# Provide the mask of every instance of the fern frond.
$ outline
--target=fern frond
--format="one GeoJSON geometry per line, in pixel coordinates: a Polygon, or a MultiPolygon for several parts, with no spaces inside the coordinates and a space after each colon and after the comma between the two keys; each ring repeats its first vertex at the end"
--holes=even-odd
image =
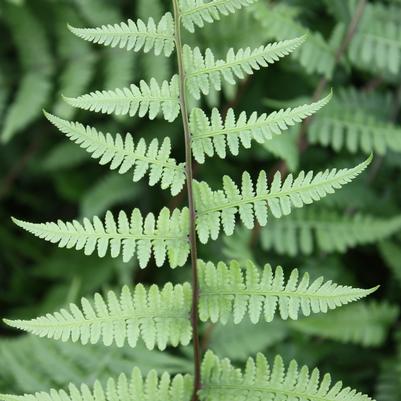
{"type": "Polygon", "coordinates": [[[384,401],[398,401],[401,397],[401,388],[400,384],[399,375],[400,368],[399,368],[397,359],[390,359],[392,360],[387,360],[382,363],[381,364],[379,375],[378,375],[375,387],[375,395],[377,400],[384,401]]]}
{"type": "Polygon", "coordinates": [[[235,227],[235,218],[238,213],[241,220],[248,229],[253,229],[255,217],[261,226],[267,225],[268,208],[276,219],[289,214],[293,208],[299,208],[319,200],[350,182],[365,170],[373,158],[369,157],[366,161],[351,169],[328,169],[315,175],[311,171],[307,173],[302,171],[295,179],[291,173],[282,183],[281,173],[277,172],[269,188],[267,181],[267,175],[265,171],[261,171],[257,180],[255,188],[249,173],[245,172],[242,177],[241,190],[228,175],[223,178],[223,190],[213,191],[206,182],[196,182],[194,187],[197,213],[197,230],[200,241],[205,244],[209,238],[217,239],[221,226],[226,235],[232,235],[235,227]]]}
{"type": "MultiPolygon", "coordinates": [[[[58,92],[67,96],[71,96],[81,93],[85,93],[97,72],[96,64],[97,60],[96,53],[89,43],[78,40],[69,31],[65,29],[65,21],[68,20],[76,24],[82,23],[79,13],[73,6],[65,4],[60,4],[56,7],[52,7],[52,10],[55,14],[55,31],[57,42],[58,55],[62,69],[57,77],[58,85],[58,92]]],[[[64,102],[62,98],[58,96],[52,108],[53,112],[63,118],[70,119],[75,114],[76,110],[64,102]]]]}
{"type": "Polygon", "coordinates": [[[179,0],[181,20],[183,25],[188,31],[193,32],[195,31],[195,26],[202,28],[207,23],[211,23],[220,19],[221,15],[228,15],[234,13],[238,10],[254,3],[259,0],[183,0],[179,0]]]}
{"type": "Polygon", "coordinates": [[[301,332],[308,334],[346,343],[354,343],[369,347],[382,345],[386,341],[390,328],[396,320],[399,314],[399,308],[395,305],[374,302],[366,303],[361,302],[340,309],[335,311],[330,311],[327,315],[313,316],[291,323],[291,327],[301,332]]]}
{"type": "MultiPolygon", "coordinates": [[[[348,53],[351,61],[355,64],[371,71],[397,75],[401,66],[401,48],[400,37],[401,31],[399,25],[399,20],[392,21],[392,16],[395,10],[382,4],[372,4],[368,3],[362,19],[362,20],[350,45],[348,53]]],[[[352,13],[356,5],[352,2],[347,2],[352,13]]]]}
{"type": "Polygon", "coordinates": [[[76,122],[70,122],[45,112],[45,116],[62,132],[73,141],[78,144],[99,161],[100,165],[110,164],[110,169],[114,170],[117,169],[121,175],[134,168],[133,181],[137,182],[149,172],[149,185],[152,186],[160,182],[162,189],[170,188],[172,195],[178,194],[182,189],[185,182],[185,172],[183,164],[178,164],[175,159],[170,158],[171,148],[170,138],[166,137],[160,147],[157,139],[153,139],[148,146],[144,139],[140,139],[136,145],[133,140],[132,135],[128,133],[124,138],[118,133],[114,138],[110,133],[104,134],[89,126],[85,126],[76,122]]]}
{"type": "MultiPolygon", "coordinates": [[[[153,54],[144,54],[139,61],[143,75],[143,79],[147,80],[154,78],[161,82],[172,76],[173,65],[169,59],[165,57],[159,57],[153,54]]],[[[165,6],[163,2],[159,0],[139,0],[135,2],[135,8],[137,16],[142,19],[145,20],[151,17],[157,20],[161,19],[165,12],[165,6]]],[[[172,24],[176,24],[174,20],[172,24]]],[[[173,33],[174,37],[175,40],[175,33],[173,33]]]]}
{"type": "Polygon", "coordinates": [[[114,377],[122,373],[131,374],[133,365],[138,367],[144,372],[148,372],[156,367],[159,372],[179,373],[191,371],[191,362],[183,357],[154,349],[149,351],[140,340],[134,349],[127,344],[123,347],[112,346],[106,347],[101,343],[82,345],[81,343],[65,342],[42,338],[29,334],[0,340],[0,379],[8,383],[7,387],[0,387],[16,394],[32,393],[53,388],[66,388],[69,383],[79,384],[84,383],[93,384],[94,376],[102,383],[106,383],[109,377],[114,377]]]}
{"type": "Polygon", "coordinates": [[[195,99],[200,99],[201,94],[208,95],[211,88],[220,92],[223,79],[230,84],[234,85],[237,79],[242,79],[249,75],[253,74],[253,71],[272,64],[295,50],[304,42],[306,37],[303,36],[293,39],[269,44],[265,46],[261,46],[253,50],[249,47],[236,51],[231,48],[227,53],[226,60],[216,60],[212,51],[207,49],[204,56],[198,47],[192,49],[188,45],[184,45],[183,50],[183,57],[185,66],[187,87],[189,91],[195,99]]]}
{"type": "Polygon", "coordinates": [[[62,400],[69,401],[153,401],[157,400],[170,401],[190,401],[193,384],[193,379],[188,375],[185,376],[177,375],[171,378],[169,374],[165,373],[159,378],[157,372],[152,370],[144,378],[139,368],[134,368],[129,378],[123,373],[117,379],[109,378],[105,387],[97,380],[91,389],[86,383],[78,387],[73,384],[69,385],[67,390],[58,390],[51,389],[49,393],[43,392],[38,392],[33,394],[17,395],[0,394],[0,400],[5,401],[58,401],[62,400]]]}
{"type": "Polygon", "coordinates": [[[148,349],[152,349],[156,346],[161,350],[165,349],[168,344],[175,346],[179,344],[187,345],[191,340],[192,332],[189,316],[191,307],[191,287],[187,284],[173,286],[170,282],[160,290],[156,285],[152,285],[147,292],[142,284],[138,284],[131,292],[127,285],[123,288],[119,297],[114,291],[109,291],[105,300],[99,293],[95,294],[93,302],[83,297],[81,301],[81,308],[71,303],[68,309],[62,309],[58,312],[26,321],[20,320],[4,320],[8,325],[41,337],[45,337],[63,341],[81,342],[83,344],[103,342],[107,347],[114,343],[121,348],[127,340],[130,347],[135,347],[140,337],[148,349]]]}
{"type": "Polygon", "coordinates": [[[164,54],[167,58],[171,55],[175,48],[174,33],[174,21],[171,13],[169,12],[163,16],[157,25],[152,17],[146,23],[139,19],[135,22],[129,19],[126,23],[104,25],[97,28],[78,28],[69,26],[70,31],[79,37],[87,41],[113,47],[125,48],[137,52],[143,50],[146,54],[153,49],[156,55],[164,54]]]}
{"type": "Polygon", "coordinates": [[[99,257],[103,257],[107,254],[108,250],[113,258],[118,257],[121,253],[124,262],[128,262],[136,254],[141,268],[145,268],[153,253],[157,267],[163,265],[167,254],[170,266],[174,268],[182,265],[186,262],[189,252],[188,234],[189,230],[189,216],[186,208],[181,211],[176,208],[171,214],[167,208],[163,208],[156,220],[154,215],[150,212],[144,220],[139,209],[134,209],[129,220],[127,213],[120,211],[117,221],[111,212],[107,211],[104,223],[96,216],[91,221],[85,217],[82,224],[75,220],[71,222],[62,222],[62,221],[38,224],[31,223],[13,219],[15,224],[34,235],[49,242],[56,243],[59,247],[79,250],[83,250],[86,255],[92,255],[96,250],[99,257]]]}
{"type": "Polygon", "coordinates": [[[32,123],[40,116],[41,109],[46,105],[50,97],[52,88],[52,75],[55,65],[47,33],[42,23],[30,6],[26,5],[22,7],[15,4],[4,3],[2,7],[2,18],[10,30],[10,37],[7,42],[13,41],[22,70],[18,79],[19,85],[1,124],[1,141],[6,143],[32,123]]]}
{"type": "Polygon", "coordinates": [[[254,6],[252,10],[255,17],[261,24],[271,38],[278,40],[283,40],[289,37],[294,37],[308,34],[308,39],[304,45],[291,55],[296,60],[299,62],[308,74],[318,73],[330,78],[333,74],[335,63],[335,52],[326,41],[320,32],[310,30],[297,21],[298,10],[297,7],[284,3],[271,4],[269,5],[264,2],[260,2],[254,6]]]}
{"type": "Polygon", "coordinates": [[[209,119],[201,109],[197,108],[193,109],[190,116],[190,122],[192,138],[192,148],[194,157],[198,163],[204,163],[205,159],[205,155],[212,157],[216,153],[220,158],[225,159],[228,150],[232,155],[238,155],[240,145],[247,149],[251,147],[253,140],[260,144],[272,139],[276,135],[280,135],[285,130],[315,113],[323,107],[330,101],[332,94],[328,96],[314,103],[301,106],[294,108],[281,109],[268,115],[264,113],[258,116],[256,112],[252,113],[248,118],[245,112],[242,112],[237,119],[232,108],[228,109],[224,122],[219,110],[214,108],[209,119]]]}
{"type": "Polygon", "coordinates": [[[306,401],[374,401],[369,397],[347,387],[343,388],[342,382],[338,382],[332,385],[331,375],[326,374],[320,380],[320,373],[317,368],[310,372],[307,366],[299,367],[296,361],[292,360],[286,369],[282,358],[278,355],[271,367],[263,354],[257,354],[256,359],[249,358],[243,371],[233,367],[228,359],[220,359],[210,351],[205,355],[202,367],[202,387],[199,398],[203,401],[238,401],[246,399],[257,399],[291,401],[299,400],[306,401]]]}
{"type": "Polygon", "coordinates": [[[9,141],[19,132],[26,128],[29,124],[33,123],[40,114],[41,108],[45,106],[51,93],[51,82],[47,76],[37,72],[30,72],[22,77],[19,88],[17,89],[15,97],[9,107],[5,114],[1,135],[1,141],[5,143],[9,141]]]}
{"type": "Polygon", "coordinates": [[[326,281],[321,277],[311,282],[307,272],[301,278],[297,269],[293,269],[286,283],[282,267],[278,266],[274,271],[270,265],[265,265],[262,271],[258,270],[252,262],[248,261],[244,268],[236,261],[231,262],[229,266],[221,262],[216,266],[212,262],[206,263],[201,261],[197,264],[199,269],[200,291],[199,312],[201,321],[207,321],[227,323],[232,315],[234,323],[239,324],[248,314],[252,323],[258,323],[262,315],[267,322],[271,322],[278,311],[282,319],[298,319],[300,314],[308,316],[312,313],[325,312],[365,297],[378,289],[376,288],[366,290],[339,285],[330,281],[326,281]]]}
{"type": "Polygon", "coordinates": [[[132,84],[127,88],[94,92],[74,98],[65,98],[66,102],[72,106],[83,109],[107,114],[128,115],[132,117],[138,114],[140,118],[148,114],[150,119],[154,119],[161,111],[166,120],[170,122],[174,121],[180,113],[179,100],[178,75],[174,75],[170,82],[164,81],[161,87],[155,79],[151,79],[149,85],[144,81],[140,82],[139,86],[132,84]]]}
{"type": "Polygon", "coordinates": [[[324,252],[344,252],[348,249],[361,245],[372,243],[387,238],[401,230],[401,216],[386,219],[360,214],[352,216],[329,210],[322,210],[307,209],[298,210],[291,215],[279,220],[271,221],[267,229],[262,229],[261,235],[262,249],[267,250],[273,249],[280,254],[287,254],[293,256],[300,254],[310,254],[315,250],[320,250],[324,252]]]}
{"type": "MultiPolygon", "coordinates": [[[[401,151],[401,130],[393,124],[383,120],[383,115],[378,118],[366,104],[349,106],[353,99],[346,99],[350,97],[358,99],[364,96],[351,90],[343,90],[336,96],[327,108],[326,108],[314,118],[308,131],[308,139],[313,144],[318,143],[325,146],[330,146],[337,151],[345,148],[350,152],[354,153],[360,150],[368,154],[374,151],[380,154],[385,154],[386,150],[401,151]]],[[[381,96],[377,96],[377,100],[384,98],[381,96]]],[[[382,109],[383,105],[382,103],[379,108],[382,109]]]]}

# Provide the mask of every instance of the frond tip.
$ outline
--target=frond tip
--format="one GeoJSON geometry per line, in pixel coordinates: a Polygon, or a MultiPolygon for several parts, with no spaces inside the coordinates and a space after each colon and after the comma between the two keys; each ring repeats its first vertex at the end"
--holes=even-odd
{"type": "Polygon", "coordinates": [[[265,113],[259,115],[255,112],[248,117],[244,111],[237,118],[232,108],[228,109],[224,122],[222,116],[217,108],[212,109],[210,120],[202,110],[198,108],[194,108],[191,113],[190,120],[192,139],[192,148],[194,157],[198,163],[204,163],[206,156],[213,157],[215,153],[222,159],[226,158],[227,150],[234,155],[238,155],[240,144],[248,150],[252,145],[252,139],[258,143],[264,143],[269,140],[273,139],[274,135],[280,135],[291,126],[301,122],[306,118],[316,113],[328,103],[332,97],[332,92],[328,96],[314,103],[302,105],[293,109],[289,108],[276,111],[268,115],[265,113]]]}
{"type": "Polygon", "coordinates": [[[136,254],[141,268],[146,267],[153,253],[157,267],[163,265],[167,254],[170,266],[173,268],[184,265],[188,257],[189,251],[188,233],[189,229],[188,209],[179,210],[175,209],[171,214],[167,208],[163,208],[156,221],[154,214],[149,213],[144,220],[139,209],[134,209],[130,218],[122,210],[116,220],[111,212],[107,211],[104,223],[96,216],[91,221],[85,217],[82,224],[78,221],[66,222],[61,221],[37,224],[22,221],[13,218],[13,222],[20,227],[34,235],[49,242],[55,243],[62,248],[74,248],[78,250],[83,250],[86,255],[92,255],[96,250],[99,257],[105,257],[109,248],[111,256],[115,258],[122,254],[124,262],[128,262],[136,254]]]}
{"type": "Polygon", "coordinates": [[[67,390],[57,390],[51,389],[49,393],[43,392],[38,392],[34,394],[16,395],[0,394],[0,401],[58,401],[62,400],[67,401],[151,401],[159,400],[168,401],[189,401],[193,390],[193,380],[191,376],[178,374],[171,378],[168,373],[163,373],[159,379],[157,372],[152,370],[145,377],[138,368],[134,368],[129,378],[123,373],[117,379],[109,378],[105,387],[99,381],[95,381],[92,389],[86,383],[78,387],[70,383],[67,390]]]}
{"type": "Polygon", "coordinates": [[[163,16],[158,24],[150,17],[146,23],[139,19],[135,22],[131,20],[118,24],[110,25],[106,25],[96,28],[78,28],[68,25],[69,30],[77,36],[87,41],[107,46],[123,48],[137,52],[143,49],[145,53],[153,49],[156,55],[163,53],[167,58],[171,55],[175,48],[174,33],[174,21],[171,13],[169,12],[163,16]]]}
{"type": "Polygon", "coordinates": [[[301,278],[297,269],[292,270],[289,279],[285,280],[283,270],[280,266],[273,270],[270,265],[266,265],[260,272],[252,262],[248,262],[243,270],[238,262],[234,261],[228,266],[221,262],[216,266],[212,262],[206,263],[201,261],[198,263],[199,269],[200,291],[199,313],[201,321],[207,321],[227,323],[232,313],[234,323],[240,323],[248,313],[252,323],[258,323],[262,314],[266,321],[271,322],[278,310],[282,319],[298,319],[300,314],[308,316],[312,313],[327,312],[365,297],[376,291],[378,287],[366,290],[339,285],[330,281],[326,281],[321,277],[311,282],[307,272],[301,278]]]}
{"type": "Polygon", "coordinates": [[[171,148],[170,138],[166,137],[160,147],[157,138],[153,139],[149,145],[142,138],[135,144],[133,140],[132,135],[128,133],[124,139],[119,133],[114,136],[108,133],[104,134],[89,126],[84,127],[81,123],[67,121],[46,112],[44,112],[47,119],[69,138],[92,155],[92,158],[99,159],[100,165],[110,164],[110,169],[114,170],[117,169],[120,174],[125,174],[128,170],[133,169],[133,181],[136,182],[143,178],[146,173],[149,172],[149,185],[152,186],[160,182],[162,189],[170,188],[172,195],[177,195],[183,188],[185,181],[185,175],[184,164],[178,164],[175,159],[170,158],[171,148]]]}
{"type": "Polygon", "coordinates": [[[292,360],[286,369],[283,360],[280,356],[276,357],[271,367],[263,354],[257,354],[256,359],[249,358],[243,371],[235,368],[228,359],[220,359],[209,350],[205,356],[202,366],[202,389],[200,393],[200,401],[241,401],[246,399],[258,400],[262,399],[271,400],[296,401],[294,400],[311,401],[373,401],[370,397],[348,387],[343,387],[342,381],[332,384],[331,376],[327,373],[320,380],[320,372],[316,368],[310,372],[307,366],[299,367],[296,361],[292,360]]]}
{"type": "Polygon", "coordinates": [[[132,292],[127,286],[123,287],[119,298],[114,292],[109,291],[105,300],[98,292],[92,302],[82,297],[81,308],[71,303],[68,309],[62,309],[58,312],[33,319],[28,321],[18,320],[13,321],[5,320],[8,325],[35,335],[63,341],[79,341],[83,344],[95,344],[101,341],[104,345],[109,346],[114,343],[121,348],[127,340],[130,347],[135,347],[139,338],[142,338],[147,348],[152,349],[156,346],[161,350],[165,349],[168,344],[175,346],[179,344],[187,345],[191,340],[192,332],[189,316],[191,307],[191,287],[187,284],[174,286],[168,282],[161,291],[156,285],[152,285],[148,291],[140,284],[136,286],[132,292]]]}
{"type": "Polygon", "coordinates": [[[170,122],[174,121],[180,113],[179,98],[178,76],[174,75],[170,82],[165,81],[160,85],[153,77],[149,84],[142,80],[139,86],[132,84],[127,88],[92,92],[75,98],[64,97],[64,100],[71,106],[83,109],[106,114],[127,115],[132,117],[138,114],[139,117],[143,117],[148,114],[150,119],[154,119],[162,112],[165,119],[170,122]]]}
{"type": "Polygon", "coordinates": [[[237,186],[231,178],[226,175],[223,179],[223,190],[213,191],[206,182],[196,182],[194,187],[197,213],[197,230],[200,241],[205,244],[210,238],[217,239],[221,226],[226,235],[232,235],[236,224],[236,215],[239,214],[241,220],[248,229],[252,229],[256,219],[262,227],[267,224],[268,210],[277,218],[290,214],[294,208],[299,208],[319,200],[350,182],[365,170],[372,160],[372,155],[365,161],[351,169],[330,169],[314,174],[311,170],[307,173],[302,171],[295,179],[291,173],[282,183],[281,173],[277,172],[269,188],[267,181],[267,173],[261,170],[255,186],[248,172],[243,173],[241,188],[237,186]]]}

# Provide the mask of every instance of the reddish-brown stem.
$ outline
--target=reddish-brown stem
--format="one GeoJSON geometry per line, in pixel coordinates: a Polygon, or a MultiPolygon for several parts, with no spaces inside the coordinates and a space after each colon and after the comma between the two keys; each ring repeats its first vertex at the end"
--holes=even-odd
{"type": "Polygon", "coordinates": [[[173,0],[175,27],[175,36],[177,59],[179,74],[179,86],[180,104],[185,140],[185,154],[187,189],[188,204],[190,217],[189,238],[191,254],[192,278],[192,298],[191,319],[193,335],[194,369],[194,386],[193,401],[198,401],[198,392],[201,386],[201,355],[199,333],[198,306],[199,298],[199,284],[197,268],[197,250],[196,227],[196,213],[193,192],[193,176],[191,138],[189,121],[188,104],[186,94],[186,80],[183,60],[181,34],[181,29],[180,12],[177,0],[173,0]]]}

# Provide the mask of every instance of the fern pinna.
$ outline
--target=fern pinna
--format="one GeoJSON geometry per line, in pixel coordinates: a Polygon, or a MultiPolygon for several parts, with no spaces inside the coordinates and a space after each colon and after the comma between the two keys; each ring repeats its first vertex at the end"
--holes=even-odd
{"type": "Polygon", "coordinates": [[[100,258],[108,254],[128,262],[135,255],[144,269],[153,256],[158,267],[167,264],[172,268],[182,266],[191,258],[192,283],[178,284],[167,283],[163,288],[153,285],[146,289],[141,283],[131,289],[125,286],[120,292],[109,291],[107,295],[96,294],[92,300],[84,298],[79,305],[72,304],[60,311],[30,320],[5,321],[9,325],[43,337],[75,342],[135,347],[140,339],[150,349],[193,344],[194,360],[193,375],[171,377],[166,373],[159,376],[152,370],[146,377],[135,367],[130,377],[110,378],[105,386],[97,381],[93,387],[71,385],[69,389],[21,396],[1,395],[3,401],[46,400],[169,400],[180,401],[199,400],[210,401],[251,399],[329,401],[369,401],[369,397],[338,383],[332,385],[329,374],[320,379],[318,369],[310,371],[293,361],[286,367],[281,357],[276,358],[271,369],[264,355],[249,359],[243,372],[233,368],[229,360],[220,360],[208,350],[202,361],[199,322],[227,323],[231,320],[236,324],[248,317],[253,324],[262,319],[270,323],[278,314],[284,320],[332,310],[365,297],[377,289],[364,290],[338,284],[319,278],[311,281],[307,272],[301,276],[296,268],[286,277],[282,267],[272,268],[268,265],[261,269],[249,261],[244,265],[236,261],[216,264],[198,260],[196,243],[217,239],[222,230],[228,236],[234,233],[238,216],[246,228],[252,229],[256,222],[268,230],[270,219],[289,215],[293,210],[320,200],[353,180],[367,168],[372,158],[350,169],[333,169],[315,173],[311,171],[283,177],[278,171],[271,181],[264,170],[255,179],[244,171],[240,186],[228,176],[223,177],[222,189],[212,189],[208,183],[193,179],[193,157],[200,163],[215,155],[225,159],[227,151],[236,156],[242,146],[250,149],[252,142],[265,143],[277,135],[284,135],[289,127],[306,119],[328,103],[331,95],[310,104],[263,115],[240,113],[237,118],[233,109],[229,109],[224,118],[216,108],[210,114],[193,105],[211,90],[221,90],[223,80],[231,84],[295,52],[307,40],[305,36],[293,37],[253,49],[230,49],[224,59],[217,59],[211,49],[201,50],[182,43],[181,28],[191,32],[253,3],[258,0],[173,0],[173,13],[168,12],[156,23],[152,18],[86,29],[69,27],[72,33],[87,41],[134,51],[153,52],[162,58],[176,53],[178,70],[168,81],[158,82],[154,79],[124,88],[96,92],[65,100],[72,106],[101,113],[155,118],[161,116],[170,123],[181,114],[185,145],[185,163],[170,158],[171,144],[167,137],[160,146],[157,140],[136,139],[136,135],[104,134],[93,128],[46,113],[46,117],[64,134],[85,149],[96,159],[123,174],[131,170],[135,182],[149,174],[149,185],[159,184],[176,196],[186,184],[188,207],[171,211],[165,208],[156,215],[151,213],[144,216],[138,208],[129,213],[122,211],[116,216],[108,212],[103,221],[99,217],[69,222],[30,223],[14,219],[17,225],[39,237],[63,247],[81,250],[88,255],[96,252],[100,258]]]}

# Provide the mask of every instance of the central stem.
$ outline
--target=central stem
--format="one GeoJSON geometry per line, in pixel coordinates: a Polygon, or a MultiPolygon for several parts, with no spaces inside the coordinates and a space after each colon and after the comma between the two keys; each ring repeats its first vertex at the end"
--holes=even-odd
{"type": "Polygon", "coordinates": [[[191,318],[193,334],[194,368],[194,388],[193,401],[198,401],[198,392],[201,386],[201,357],[199,335],[198,308],[199,296],[199,284],[197,268],[197,250],[196,227],[196,215],[193,192],[193,176],[192,161],[191,138],[189,122],[188,104],[186,94],[185,74],[182,51],[180,11],[178,4],[178,0],[173,0],[175,27],[175,37],[177,58],[179,74],[179,86],[180,104],[185,140],[185,154],[186,170],[187,188],[188,204],[190,216],[190,222],[189,237],[191,253],[192,279],[192,299],[191,318]]]}

